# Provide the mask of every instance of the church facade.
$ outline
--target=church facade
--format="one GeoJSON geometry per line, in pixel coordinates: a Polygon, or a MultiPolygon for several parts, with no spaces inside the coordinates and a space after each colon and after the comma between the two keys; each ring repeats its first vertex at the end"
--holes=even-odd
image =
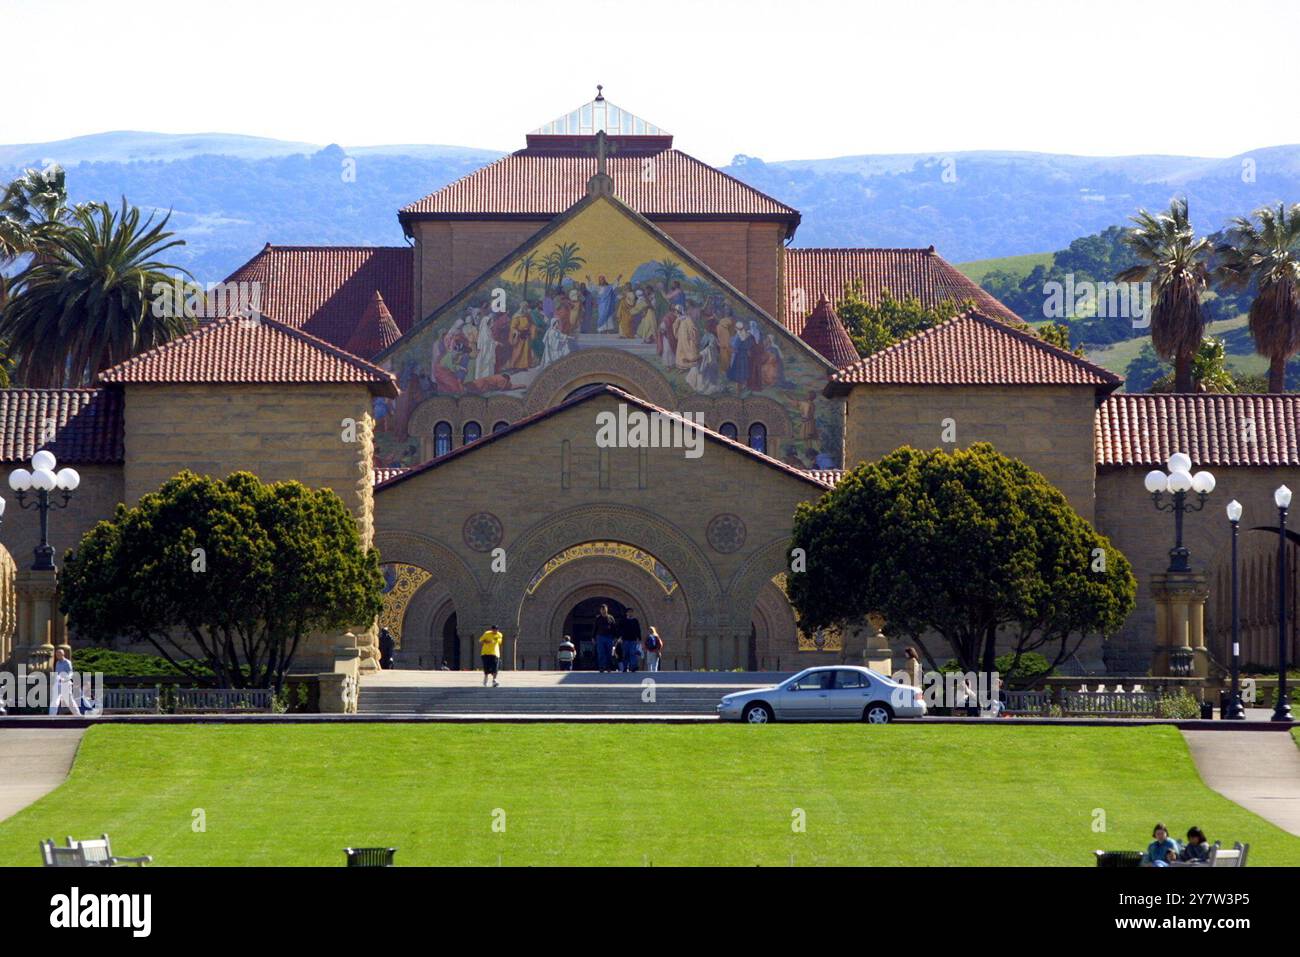
{"type": "MultiPolygon", "coordinates": [[[[52,522],[52,542],[60,554],[119,502],[132,503],[183,467],[219,475],[244,467],[269,480],[292,478],[337,490],[383,558],[388,590],[381,624],[397,637],[399,667],[472,667],[474,637],[491,624],[505,631],[507,667],[551,668],[561,634],[575,637],[581,666],[593,663],[592,622],[602,603],[664,635],[666,667],[792,670],[813,663],[864,659],[865,636],[799,632],[783,590],[794,507],[832,488],[841,471],[905,445],[930,448],[989,441],[1042,473],[1134,562],[1140,605],[1119,636],[1083,650],[1078,668],[1143,673],[1153,663],[1155,622],[1148,581],[1164,568],[1172,530],[1142,489],[1142,475],[1179,450],[1219,476],[1214,505],[1238,497],[1264,524],[1272,487],[1300,482],[1300,408],[1292,396],[1122,395],[1117,376],[1015,327],[1017,317],[936,254],[926,249],[797,249],[798,211],[675,149],[672,135],[599,97],[528,135],[525,147],[399,210],[408,245],[396,247],[265,247],[228,279],[258,289],[259,314],[207,321],[192,334],[105,372],[94,390],[0,390],[0,455],[15,465],[42,447],[84,472],[82,491],[52,522]],[[853,281],[866,293],[971,304],[959,317],[861,360],[831,305],[853,281]]],[[[1207,573],[1209,639],[1226,642],[1223,585],[1227,524],[1210,508],[1186,524],[1195,564],[1207,573]]],[[[1269,661],[1268,540],[1246,544],[1258,572],[1246,657],[1269,661]]],[[[0,537],[18,567],[35,544],[33,523],[10,513],[0,537]]],[[[301,658],[303,668],[326,665],[339,636],[321,638],[301,658]]],[[[376,625],[358,624],[363,665],[374,666],[376,625]]]]}

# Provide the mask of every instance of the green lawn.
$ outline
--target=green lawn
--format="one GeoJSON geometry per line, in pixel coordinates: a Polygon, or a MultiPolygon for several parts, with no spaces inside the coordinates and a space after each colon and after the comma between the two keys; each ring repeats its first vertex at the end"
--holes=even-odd
{"type": "Polygon", "coordinates": [[[769,726],[351,724],[343,725],[94,727],[86,734],[69,782],[0,826],[0,864],[36,864],[39,838],[109,833],[119,854],[151,853],[158,865],[340,865],[346,845],[393,845],[404,865],[672,864],[1091,865],[1093,848],[1143,848],[1157,819],[1179,834],[1195,823],[1214,839],[1250,841],[1252,863],[1300,866],[1300,841],[1202,786],[1180,734],[1172,728],[769,726]],[[1094,810],[1104,811],[1107,833],[1093,833],[1094,810]],[[206,832],[191,830],[195,808],[206,814],[206,832]],[[505,832],[493,831],[494,809],[504,810],[505,832]],[[806,814],[806,831],[793,832],[797,809],[806,814]]]}

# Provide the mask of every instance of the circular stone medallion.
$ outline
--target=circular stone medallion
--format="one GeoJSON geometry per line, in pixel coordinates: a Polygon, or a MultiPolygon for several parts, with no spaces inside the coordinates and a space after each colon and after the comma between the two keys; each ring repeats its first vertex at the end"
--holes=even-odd
{"type": "Polygon", "coordinates": [[[730,553],[739,550],[744,544],[746,537],[746,526],[739,516],[729,513],[723,513],[713,517],[707,525],[706,536],[710,546],[720,553],[730,553]]]}
{"type": "Polygon", "coordinates": [[[464,523],[462,533],[465,544],[474,551],[487,552],[500,545],[503,535],[503,527],[501,521],[490,512],[478,512],[468,517],[464,523]]]}

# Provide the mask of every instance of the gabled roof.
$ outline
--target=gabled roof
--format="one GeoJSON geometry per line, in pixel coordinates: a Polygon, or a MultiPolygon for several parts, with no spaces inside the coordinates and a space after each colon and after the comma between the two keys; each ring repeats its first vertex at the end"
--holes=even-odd
{"type": "Polygon", "coordinates": [[[376,291],[345,347],[347,351],[357,356],[369,359],[398,340],[401,334],[380,292],[376,291]]]}
{"type": "Polygon", "coordinates": [[[1300,394],[1115,394],[1100,404],[1095,417],[1096,465],[1103,466],[1163,467],[1173,452],[1188,453],[1196,467],[1257,466],[1300,466],[1300,394]]]}
{"type": "Polygon", "coordinates": [[[1105,369],[1046,342],[1031,333],[1021,331],[972,310],[905,339],[867,357],[835,374],[825,390],[827,395],[845,395],[855,384],[921,385],[1068,385],[1091,386],[1109,391],[1120,386],[1122,379],[1105,369]]]}
{"type": "MultiPolygon", "coordinates": [[[[594,150],[529,148],[512,153],[404,207],[398,214],[404,226],[412,220],[447,218],[549,218],[564,212],[587,195],[589,179],[598,171],[594,150]]],[[[652,219],[691,218],[735,218],[780,220],[788,223],[787,236],[793,235],[799,221],[799,212],[730,176],[678,150],[665,148],[647,152],[627,150],[614,153],[607,158],[606,172],[613,180],[615,194],[634,210],[652,219]]]]}
{"type": "Polygon", "coordinates": [[[860,357],[848,333],[827,299],[823,296],[801,331],[799,336],[838,368],[843,368],[857,362],[860,357]]]}
{"type": "Polygon", "coordinates": [[[266,316],[233,316],[203,324],[199,329],[102,372],[98,381],[108,384],[308,384],[354,383],[367,385],[376,394],[395,397],[398,393],[394,377],[388,372],[333,345],[266,316]]]}
{"type": "MultiPolygon", "coordinates": [[[[681,420],[682,414],[661,408],[609,384],[599,384],[576,392],[563,402],[518,420],[502,429],[483,436],[479,440],[460,446],[445,454],[418,466],[403,470],[376,485],[376,494],[430,471],[462,456],[469,455],[496,442],[509,440],[511,436],[571,408],[602,396],[609,396],[649,413],[654,413],[681,420]]],[[[733,450],[801,480],[824,491],[833,484],[820,478],[818,473],[796,468],[689,420],[682,420],[698,431],[705,439],[733,450]]]]}
{"type": "MultiPolygon", "coordinates": [[[[706,276],[727,294],[759,316],[769,319],[777,331],[786,334],[787,341],[833,372],[834,366],[822,354],[787,329],[736,287],[646,218],[614,195],[589,194],[556,217],[466,285],[454,296],[404,332],[403,341],[437,321],[447,313],[459,309],[485,282],[492,281],[528,251],[536,246],[593,203],[607,202],[701,275],[706,276]]],[[[386,359],[401,343],[385,349],[373,357],[376,362],[386,359]]]]}
{"type": "Polygon", "coordinates": [[[410,247],[316,246],[267,246],[230,276],[226,282],[258,283],[261,293],[258,309],[265,315],[274,315],[283,323],[301,330],[345,349],[377,292],[381,294],[399,331],[407,330],[413,321],[413,252],[410,247]]]}
{"type": "Polygon", "coordinates": [[[17,388],[0,390],[0,462],[26,462],[37,450],[48,449],[62,464],[92,464],[119,463],[123,461],[123,403],[120,389],[34,389],[17,388]]]}
{"type": "Polygon", "coordinates": [[[979,311],[993,318],[1018,321],[1018,316],[937,254],[932,246],[925,249],[786,248],[785,253],[785,324],[798,334],[810,312],[823,295],[833,303],[843,298],[845,287],[854,280],[862,281],[865,297],[877,304],[886,289],[898,299],[914,296],[928,309],[946,300],[960,304],[971,299],[979,311]]]}

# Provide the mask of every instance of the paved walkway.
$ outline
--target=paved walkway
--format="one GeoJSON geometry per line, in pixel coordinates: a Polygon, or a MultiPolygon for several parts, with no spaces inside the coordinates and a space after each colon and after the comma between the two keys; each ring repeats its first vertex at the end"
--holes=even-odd
{"type": "Polygon", "coordinates": [[[8,818],[62,784],[70,770],[84,730],[76,728],[32,729],[10,727],[0,730],[0,820],[8,818]]]}
{"type": "Polygon", "coordinates": [[[1210,788],[1292,834],[1300,836],[1300,749],[1290,733],[1282,732],[1184,730],[1183,734],[1202,779],[1210,788]]]}

